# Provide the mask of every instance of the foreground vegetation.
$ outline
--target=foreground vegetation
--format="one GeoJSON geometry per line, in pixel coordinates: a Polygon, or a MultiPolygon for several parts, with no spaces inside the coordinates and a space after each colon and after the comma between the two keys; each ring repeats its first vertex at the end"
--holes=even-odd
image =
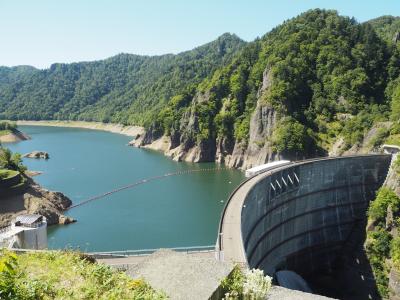
{"type": "Polygon", "coordinates": [[[246,270],[241,269],[238,265],[236,265],[230,275],[222,280],[221,284],[222,290],[224,296],[223,300],[245,300],[249,299],[254,300],[262,300],[266,299],[268,293],[271,287],[272,278],[268,276],[264,276],[263,271],[258,269],[246,270]]]}
{"type": "Polygon", "coordinates": [[[0,299],[19,300],[60,299],[106,299],[104,300],[119,299],[167,299],[164,294],[153,289],[146,283],[142,280],[133,280],[124,273],[115,271],[107,266],[95,263],[77,253],[69,252],[61,252],[57,251],[16,255],[13,253],[3,251],[0,255],[0,299]]]}
{"type": "Polygon", "coordinates": [[[366,252],[370,262],[375,278],[379,293],[383,298],[387,298],[389,294],[388,284],[389,282],[389,273],[392,267],[400,272],[400,237],[392,232],[400,232],[400,199],[393,190],[383,186],[379,191],[376,198],[371,204],[368,212],[369,218],[369,223],[373,225],[373,229],[367,232],[366,248],[366,252]]]}

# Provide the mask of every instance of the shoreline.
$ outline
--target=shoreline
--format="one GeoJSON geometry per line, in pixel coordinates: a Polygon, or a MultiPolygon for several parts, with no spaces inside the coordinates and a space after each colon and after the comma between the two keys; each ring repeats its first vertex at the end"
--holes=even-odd
{"type": "Polygon", "coordinates": [[[80,128],[104,131],[135,137],[139,134],[140,136],[145,131],[143,127],[130,125],[126,126],[120,124],[110,123],[93,122],[79,121],[58,121],[54,120],[40,121],[26,121],[22,120],[20,121],[16,121],[17,125],[40,126],[63,127],[80,128]]]}
{"type": "Polygon", "coordinates": [[[0,143],[5,143],[3,144],[12,143],[16,143],[22,141],[31,139],[30,138],[30,137],[17,129],[13,129],[10,133],[3,135],[0,136],[0,143]]]}

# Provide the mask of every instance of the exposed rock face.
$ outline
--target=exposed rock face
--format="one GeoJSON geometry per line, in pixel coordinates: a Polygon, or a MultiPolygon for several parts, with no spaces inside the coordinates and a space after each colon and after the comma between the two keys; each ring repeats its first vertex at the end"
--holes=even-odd
{"type": "Polygon", "coordinates": [[[263,98],[264,92],[273,84],[273,78],[271,70],[267,67],[263,73],[263,77],[262,84],[257,94],[258,99],[256,108],[251,117],[249,132],[249,140],[247,144],[237,141],[234,146],[233,150],[230,155],[226,155],[225,163],[230,167],[245,169],[271,161],[280,159],[280,156],[274,152],[271,146],[270,137],[271,137],[279,119],[278,113],[271,107],[264,104],[263,98]]]}
{"type": "Polygon", "coordinates": [[[339,137],[333,145],[329,152],[329,156],[351,155],[358,154],[364,154],[376,152],[380,152],[380,149],[379,149],[373,145],[373,139],[378,135],[379,130],[384,129],[389,130],[393,122],[379,122],[369,129],[369,131],[365,134],[363,139],[361,143],[355,144],[349,149],[345,149],[345,142],[343,138],[339,137]]]}
{"type": "Polygon", "coordinates": [[[268,106],[263,106],[259,100],[256,108],[251,117],[248,146],[238,141],[235,145],[231,155],[226,155],[225,163],[230,167],[240,168],[245,169],[271,161],[280,159],[280,156],[274,152],[271,146],[270,138],[272,135],[278,121],[278,114],[274,109],[268,106]]]}
{"type": "Polygon", "coordinates": [[[393,39],[392,39],[394,43],[396,43],[400,41],[400,32],[396,32],[393,37],[393,39]]]}
{"type": "MultiPolygon", "coordinates": [[[[388,174],[385,184],[388,187],[394,190],[399,197],[400,197],[400,177],[398,173],[398,170],[395,170],[395,168],[391,167],[388,174]]],[[[397,158],[399,155],[400,154],[397,154],[397,158]]]]}
{"type": "Polygon", "coordinates": [[[392,268],[389,275],[389,299],[392,300],[400,300],[400,273],[393,268],[392,268]]]}
{"type": "Polygon", "coordinates": [[[41,151],[34,151],[29,153],[28,153],[22,156],[26,158],[43,159],[49,159],[49,154],[47,152],[41,151]]]}
{"type": "Polygon", "coordinates": [[[191,103],[191,109],[185,113],[180,122],[179,130],[173,131],[170,136],[161,136],[155,133],[152,127],[144,134],[140,136],[129,144],[138,147],[142,147],[161,151],[166,155],[177,161],[200,162],[214,161],[225,164],[231,167],[244,169],[281,158],[278,154],[273,151],[269,140],[278,121],[278,113],[272,108],[264,104],[262,100],[263,94],[271,85],[273,80],[271,71],[267,68],[263,74],[263,78],[262,85],[257,95],[258,99],[257,106],[251,117],[249,137],[249,141],[246,143],[232,139],[215,137],[211,132],[209,139],[199,141],[195,140],[199,130],[198,118],[194,108],[198,103],[209,101],[210,91],[196,94],[191,103]]]}
{"type": "MultiPolygon", "coordinates": [[[[400,300],[400,272],[395,267],[391,267],[389,275],[389,300],[400,300]]],[[[394,190],[400,198],[400,180],[399,171],[392,163],[387,178],[384,185],[394,190]]],[[[389,206],[387,210],[386,219],[386,230],[389,231],[393,238],[399,237],[399,231],[398,226],[396,226],[395,218],[398,216],[394,215],[393,208],[389,206]]],[[[400,155],[397,154],[393,161],[400,155]]],[[[390,265],[391,263],[389,260],[388,262],[390,265]]]]}
{"type": "MultiPolygon", "coordinates": [[[[179,130],[172,131],[170,136],[161,135],[151,127],[143,134],[129,144],[133,146],[151,149],[163,152],[166,155],[177,161],[200,162],[215,161],[216,145],[215,139],[211,138],[197,142],[193,138],[199,130],[199,127],[196,113],[194,109],[189,110],[191,111],[185,113],[180,122],[179,130]]],[[[207,101],[209,96],[208,93],[199,93],[192,99],[192,107],[201,102],[207,101]]]]}
{"type": "Polygon", "coordinates": [[[72,218],[64,215],[61,213],[66,210],[72,203],[70,199],[61,193],[49,191],[42,188],[31,179],[27,178],[29,187],[24,192],[20,194],[8,196],[0,199],[0,227],[8,226],[13,218],[18,215],[23,214],[40,214],[46,217],[49,225],[58,224],[66,224],[76,221],[72,218]]]}
{"type": "MultiPolygon", "coordinates": [[[[362,142],[354,145],[348,149],[343,137],[339,136],[330,149],[316,149],[316,153],[308,153],[303,157],[292,157],[277,153],[273,150],[271,138],[280,121],[283,116],[265,102],[266,93],[272,85],[274,80],[272,72],[268,66],[264,71],[261,86],[257,93],[257,105],[250,118],[249,135],[248,141],[239,141],[232,137],[218,137],[215,132],[211,132],[208,139],[199,141],[197,139],[200,131],[198,117],[196,113],[196,105],[209,101],[212,91],[198,92],[193,98],[189,109],[184,114],[180,121],[179,128],[173,130],[169,136],[163,136],[152,127],[129,144],[135,146],[157,150],[177,161],[200,162],[213,161],[226,164],[228,167],[246,169],[271,161],[283,159],[295,160],[312,156],[326,155],[333,156],[364,154],[374,152],[381,152],[373,144],[381,129],[389,129],[392,123],[388,122],[377,123],[366,133],[362,142]]],[[[351,114],[341,113],[337,115],[338,120],[345,121],[353,118],[351,114]]],[[[346,106],[348,101],[341,95],[338,99],[338,104],[346,106]]],[[[224,108],[224,104],[222,103],[221,112],[224,108]]]]}

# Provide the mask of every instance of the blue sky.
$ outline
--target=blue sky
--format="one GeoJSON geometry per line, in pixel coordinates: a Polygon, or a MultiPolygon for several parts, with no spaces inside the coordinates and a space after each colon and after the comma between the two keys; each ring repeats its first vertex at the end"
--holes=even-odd
{"type": "Polygon", "coordinates": [[[17,65],[31,65],[41,68],[49,67],[53,62],[69,62],[93,60],[109,57],[122,52],[151,55],[169,53],[175,53],[191,49],[214,39],[225,32],[234,33],[246,41],[250,41],[262,35],[285,20],[311,8],[328,8],[338,10],[341,15],[353,16],[360,22],[383,15],[400,15],[400,0],[323,0],[205,0],[142,0],[14,0],[0,0],[0,65],[12,66],[17,65]]]}

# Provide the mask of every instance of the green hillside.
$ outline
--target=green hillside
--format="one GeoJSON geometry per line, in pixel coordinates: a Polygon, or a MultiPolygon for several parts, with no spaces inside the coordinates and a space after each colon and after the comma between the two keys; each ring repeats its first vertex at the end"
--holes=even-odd
{"type": "Polygon", "coordinates": [[[128,299],[137,300],[168,299],[165,294],[152,288],[142,279],[133,280],[124,273],[115,271],[105,265],[96,263],[93,259],[75,252],[65,252],[57,251],[49,252],[27,253],[18,256],[14,253],[3,250],[0,253],[0,299],[17,299],[21,300],[52,299],[128,299]]]}
{"type": "MultiPolygon", "coordinates": [[[[398,122],[400,115],[400,44],[394,38],[400,29],[399,17],[384,16],[361,24],[353,18],[341,16],[335,11],[314,9],[285,22],[253,42],[245,43],[234,35],[225,34],[211,43],[177,55],[166,55],[152,57],[122,54],[101,61],[69,64],[55,64],[45,70],[37,70],[30,67],[0,68],[0,119],[52,119],[98,121],[142,125],[147,128],[147,143],[164,134],[171,137],[171,148],[182,145],[185,150],[198,146],[202,151],[207,148],[208,153],[200,156],[199,160],[214,160],[218,148],[226,156],[239,147],[254,154],[254,146],[269,145],[271,153],[282,153],[289,156],[303,157],[325,154],[332,149],[338,140],[342,140],[342,152],[362,142],[370,129],[377,125],[377,131],[369,142],[373,148],[384,142],[399,143],[400,129],[398,122]],[[277,129],[254,140],[250,140],[251,119],[256,108],[272,111],[275,120],[267,125],[277,129]]],[[[253,131],[261,130],[253,125],[253,131]]]]}
{"type": "MultiPolygon", "coordinates": [[[[399,46],[389,43],[380,37],[391,34],[394,29],[386,24],[385,18],[378,22],[360,24],[351,18],[339,16],[336,11],[330,11],[315,9],[302,14],[275,28],[260,39],[248,44],[231,63],[215,72],[213,77],[202,82],[196,89],[196,93],[206,95],[207,101],[189,101],[193,94],[183,94],[172,99],[167,107],[159,115],[155,128],[159,128],[167,134],[177,131],[198,144],[205,140],[227,140],[231,143],[240,142],[247,143],[249,138],[250,117],[258,101],[259,105],[268,107],[278,112],[279,121],[272,137],[268,137],[275,151],[291,153],[313,153],[326,150],[339,136],[343,137],[347,148],[362,140],[365,132],[377,122],[389,120],[391,114],[394,121],[398,122],[400,107],[399,71],[400,62],[398,52],[399,46]],[[191,112],[198,120],[197,126],[183,130],[179,127],[186,112],[191,112]],[[268,82],[261,94],[263,72],[268,74],[268,82]]],[[[381,132],[381,140],[386,139],[390,132],[381,132]]],[[[398,124],[391,129],[394,135],[398,132],[398,124]]]]}
{"type": "Polygon", "coordinates": [[[185,89],[196,85],[231,58],[245,43],[236,36],[229,34],[224,34],[215,41],[186,52],[175,55],[170,54],[152,57],[127,54],[120,54],[101,61],[66,64],[53,64],[49,69],[39,70],[26,66],[10,68],[0,66],[0,119],[28,119],[32,120],[47,119],[62,119],[112,122],[128,124],[144,124],[153,113],[174,95],[185,89]]]}

